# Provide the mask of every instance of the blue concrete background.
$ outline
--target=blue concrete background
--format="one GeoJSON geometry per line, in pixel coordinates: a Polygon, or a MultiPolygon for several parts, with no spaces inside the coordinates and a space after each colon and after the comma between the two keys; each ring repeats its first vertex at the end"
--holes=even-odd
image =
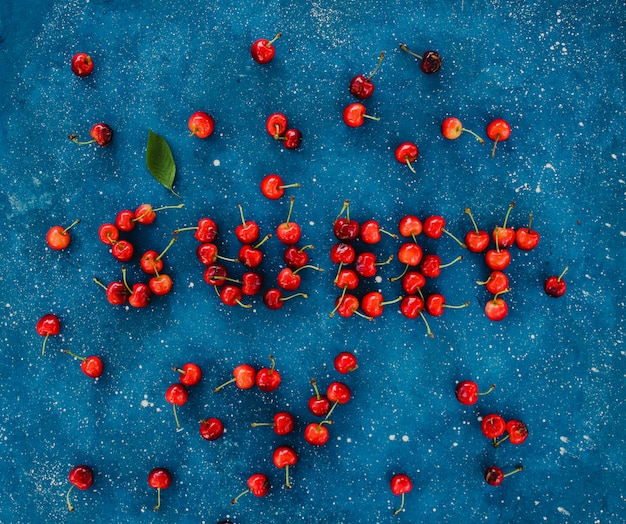
{"type": "MultiPolygon", "coordinates": [[[[0,333],[2,522],[236,522],[384,523],[389,522],[619,522],[624,514],[624,346],[624,138],[625,8],[623,2],[527,2],[460,0],[433,3],[354,1],[228,3],[80,1],[4,3],[0,6],[0,201],[3,211],[0,232],[0,333]],[[466,253],[449,238],[419,240],[425,250],[449,260],[463,253],[464,259],[427,285],[429,292],[442,292],[450,304],[470,301],[469,307],[429,319],[435,338],[428,338],[421,320],[406,320],[393,305],[372,323],[359,318],[328,318],[337,294],[328,253],[333,244],[332,223],[346,198],[351,202],[351,217],[361,221],[374,218],[391,230],[404,214],[443,214],[451,231],[461,236],[472,227],[463,210],[469,205],[482,228],[500,224],[510,202],[516,201],[509,225],[523,227],[531,211],[542,241],[533,252],[512,251],[510,313],[502,323],[489,322],[482,309],[489,296],[475,282],[489,274],[480,255],[466,253]],[[112,307],[91,279],[119,279],[120,267],[96,237],[99,225],[143,203],[186,206],[159,213],[155,223],[128,234],[138,252],[165,247],[173,230],[209,216],[218,222],[223,252],[235,257],[239,202],[266,234],[286,218],[288,200],[266,201],[257,185],[270,171],[298,183],[293,218],[302,225],[304,243],[314,244],[310,260],[326,271],[306,273],[302,287],[310,298],[288,302],[281,311],[267,311],[257,296],[251,309],[225,307],[203,280],[192,234],[182,235],[165,258],[175,289],[143,310],[112,307]],[[323,386],[340,379],[352,388],[352,400],[335,411],[329,444],[317,450],[304,442],[301,431],[312,418],[306,407],[312,376],[323,386]],[[342,123],[341,111],[354,100],[346,88],[353,75],[371,72],[382,49],[387,53],[366,108],[381,119],[353,130],[342,123]],[[211,392],[242,362],[265,367],[271,352],[284,381],[274,394],[233,389],[211,392]],[[177,163],[176,197],[153,181],[145,166],[145,147],[149,128],[167,138],[177,163]],[[454,115],[480,135],[493,118],[507,118],[513,131],[493,157],[468,134],[449,142],[438,131],[443,118],[454,115]],[[179,411],[184,430],[177,432],[163,393],[176,378],[169,368],[191,360],[201,365],[205,376],[179,411]],[[531,435],[523,445],[493,448],[480,432],[480,418],[491,411],[526,422],[531,435]],[[302,147],[289,152],[264,133],[265,117],[283,111],[304,136],[302,147]],[[65,505],[68,471],[77,463],[90,463],[96,474],[91,490],[71,493],[77,511],[69,514],[65,505]],[[465,378],[498,388],[469,409],[456,402],[453,386],[465,378]],[[294,445],[301,457],[291,472],[293,489],[283,489],[284,474],[271,464],[271,451],[280,444],[294,445]],[[157,496],[147,485],[147,473],[155,466],[166,466],[175,477],[158,515],[151,512],[157,496]],[[75,146],[66,135],[87,136],[92,123],[107,121],[116,132],[111,147],[75,146]],[[270,495],[229,504],[252,472],[265,472],[272,480],[270,495]],[[248,424],[269,419],[280,409],[296,414],[297,430],[286,438],[248,424]],[[419,53],[434,48],[444,57],[440,73],[422,75],[416,61],[397,48],[400,41],[419,53]],[[106,373],[94,384],[61,349],[102,356],[106,373]],[[187,118],[198,109],[215,115],[216,133],[206,141],[188,137],[187,118]],[[262,67],[250,59],[249,44],[282,31],[274,61],[262,67]],[[44,243],[48,228],[78,219],[69,249],[57,253],[44,243]],[[48,311],[60,316],[63,331],[49,341],[45,357],[34,324],[48,311]],[[420,146],[415,176],[393,159],[395,145],[409,139],[420,146]],[[399,502],[388,486],[394,473],[408,473],[414,481],[402,514],[392,515],[399,502]],[[526,469],[496,489],[485,484],[482,471],[492,463],[508,470],[521,463],[526,469]],[[222,418],[227,430],[221,441],[206,442],[199,437],[197,420],[211,416],[222,418]],[[568,294],[557,300],[544,295],[542,282],[568,265],[568,294]],[[97,64],[91,77],[79,79],[70,72],[69,59],[78,51],[88,52],[97,64]],[[335,371],[331,360],[343,349],[356,353],[360,368],[346,378],[335,371]]],[[[391,299],[402,291],[386,279],[403,269],[396,260],[358,291],[378,290],[391,299]]],[[[269,286],[281,267],[282,246],[274,237],[266,243],[262,271],[269,286]]],[[[400,242],[387,237],[373,249],[383,259],[396,252],[400,242]]],[[[131,281],[140,278],[136,258],[128,267],[131,281]]]]}

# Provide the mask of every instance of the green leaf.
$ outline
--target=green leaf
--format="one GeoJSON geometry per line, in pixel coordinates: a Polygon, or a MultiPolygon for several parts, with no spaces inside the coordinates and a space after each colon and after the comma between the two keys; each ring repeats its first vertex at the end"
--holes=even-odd
{"type": "Polygon", "coordinates": [[[152,175],[158,182],[177,196],[180,196],[173,189],[173,185],[176,173],[176,167],[170,147],[163,137],[149,130],[148,142],[146,152],[146,164],[148,169],[152,175]]]}

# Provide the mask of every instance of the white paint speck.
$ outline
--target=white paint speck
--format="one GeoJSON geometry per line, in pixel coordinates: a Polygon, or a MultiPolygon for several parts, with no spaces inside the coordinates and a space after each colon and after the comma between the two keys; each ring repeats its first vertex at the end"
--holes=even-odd
{"type": "Polygon", "coordinates": [[[216,159],[213,161],[213,165],[217,167],[219,167],[221,164],[220,160],[216,159]]]}

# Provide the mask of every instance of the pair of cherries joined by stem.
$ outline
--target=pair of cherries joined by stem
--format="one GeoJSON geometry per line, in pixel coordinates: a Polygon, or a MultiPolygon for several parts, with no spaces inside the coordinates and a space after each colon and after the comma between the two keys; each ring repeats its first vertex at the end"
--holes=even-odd
{"type": "Polygon", "coordinates": [[[267,133],[275,140],[282,142],[285,148],[290,149],[295,149],[299,148],[302,142],[302,133],[297,129],[288,127],[288,121],[287,116],[280,112],[276,112],[269,115],[266,120],[265,127],[267,133]]]}
{"type": "Polygon", "coordinates": [[[194,363],[186,363],[182,368],[172,367],[172,370],[179,374],[179,382],[170,385],[166,391],[165,396],[166,401],[172,405],[177,430],[181,430],[181,425],[178,416],[177,407],[186,404],[189,394],[187,388],[197,385],[202,380],[202,372],[200,367],[194,363]]]}

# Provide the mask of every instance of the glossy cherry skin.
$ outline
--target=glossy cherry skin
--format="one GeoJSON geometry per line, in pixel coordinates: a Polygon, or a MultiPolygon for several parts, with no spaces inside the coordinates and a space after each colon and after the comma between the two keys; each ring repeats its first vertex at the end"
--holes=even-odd
{"type": "Polygon", "coordinates": [[[202,139],[209,137],[213,133],[215,125],[213,117],[204,111],[198,111],[191,115],[188,121],[188,127],[192,135],[202,139]]]}
{"type": "Polygon", "coordinates": [[[481,424],[481,429],[486,438],[493,439],[500,437],[505,431],[506,429],[506,424],[504,420],[500,415],[496,414],[489,414],[484,417],[481,424]]]}
{"type": "Polygon", "coordinates": [[[403,142],[396,148],[394,154],[395,158],[399,163],[406,164],[410,164],[418,160],[419,153],[419,149],[417,145],[411,142],[403,142]]]}
{"type": "Polygon", "coordinates": [[[207,218],[206,217],[199,220],[198,223],[197,228],[194,234],[195,239],[202,243],[211,243],[215,241],[218,235],[218,227],[216,223],[213,219],[207,218]]]}
{"type": "Polygon", "coordinates": [[[404,292],[408,294],[414,294],[418,293],[424,287],[426,283],[426,279],[424,275],[418,271],[407,271],[403,277],[401,281],[404,292]]]}
{"type": "Polygon", "coordinates": [[[527,438],[529,433],[526,425],[522,422],[518,420],[509,420],[506,424],[506,430],[509,436],[509,439],[512,444],[518,445],[524,442],[527,438]]]}
{"type": "Polygon", "coordinates": [[[404,493],[409,493],[412,489],[412,483],[409,477],[405,474],[397,474],[392,477],[390,484],[390,489],[394,495],[401,495],[404,493]]]}
{"type": "Polygon", "coordinates": [[[284,138],[283,143],[284,147],[288,149],[295,149],[299,148],[301,144],[303,139],[302,134],[298,129],[287,129],[284,134],[284,138]]]}
{"type": "Polygon", "coordinates": [[[424,301],[420,296],[416,295],[407,295],[403,297],[400,303],[400,311],[406,318],[413,319],[417,318],[421,314],[425,307],[424,301]]]}
{"type": "Polygon", "coordinates": [[[511,260],[511,256],[509,251],[505,249],[491,249],[486,252],[485,257],[485,262],[488,267],[492,270],[497,271],[501,271],[505,269],[509,265],[511,260]]]}
{"type": "Polygon", "coordinates": [[[486,231],[482,230],[477,231],[472,229],[471,231],[467,232],[465,236],[464,241],[469,251],[475,253],[479,253],[484,251],[489,246],[490,240],[490,235],[486,231]]]}
{"type": "Polygon", "coordinates": [[[357,273],[353,270],[348,268],[344,268],[339,271],[335,280],[335,285],[339,288],[343,290],[345,288],[349,290],[353,290],[357,288],[359,284],[359,277],[357,273]]]}
{"type": "Polygon", "coordinates": [[[256,370],[251,366],[247,364],[241,364],[234,368],[233,373],[237,387],[241,389],[248,389],[254,386],[256,382],[256,370]]]}
{"type": "Polygon", "coordinates": [[[70,243],[71,239],[70,235],[66,228],[64,228],[61,226],[52,226],[47,233],[46,237],[46,241],[48,245],[51,249],[58,250],[62,250],[68,247],[70,243]]]}
{"type": "Polygon", "coordinates": [[[265,176],[262,180],[260,184],[261,191],[264,196],[269,199],[274,200],[280,199],[284,195],[285,191],[284,187],[285,185],[284,181],[279,175],[271,173],[265,176]]]}
{"type": "Polygon", "coordinates": [[[284,136],[288,126],[288,119],[284,114],[280,113],[273,113],[267,117],[265,126],[267,133],[275,139],[284,136]]]}
{"type": "Polygon", "coordinates": [[[407,242],[401,246],[398,252],[398,260],[402,263],[414,267],[419,265],[422,259],[423,251],[421,247],[416,243],[411,242],[407,242]]]}
{"type": "Polygon", "coordinates": [[[433,316],[441,316],[444,311],[445,297],[441,294],[436,293],[428,296],[426,300],[426,309],[429,314],[433,316]]]}
{"type": "Polygon", "coordinates": [[[253,221],[248,220],[243,224],[239,224],[235,229],[235,235],[240,242],[244,244],[251,244],[255,243],[258,239],[260,234],[260,230],[258,224],[253,221]]]}
{"type": "Polygon", "coordinates": [[[417,217],[413,215],[405,215],[399,222],[399,230],[400,234],[404,237],[415,237],[419,235],[423,230],[423,224],[421,220],[417,217]]]}
{"type": "Polygon", "coordinates": [[[170,386],[166,391],[165,396],[166,401],[170,403],[178,406],[183,405],[187,402],[188,398],[188,393],[186,389],[183,385],[179,383],[175,383],[170,386]]]}
{"type": "Polygon", "coordinates": [[[363,100],[371,97],[374,92],[375,88],[374,83],[364,75],[355,75],[351,80],[349,84],[349,90],[352,95],[359,99],[363,100]]]}
{"type": "Polygon", "coordinates": [[[155,489],[165,489],[169,488],[172,480],[172,476],[168,470],[164,468],[156,468],[151,470],[148,476],[148,482],[149,486],[155,489]]]}
{"type": "Polygon", "coordinates": [[[272,461],[277,468],[281,469],[286,468],[286,486],[288,490],[291,487],[289,482],[288,467],[296,464],[298,460],[298,456],[296,452],[292,447],[288,446],[280,446],[274,450],[272,457],[272,461]]]}
{"type": "Polygon", "coordinates": [[[333,227],[333,232],[336,238],[341,241],[344,242],[352,241],[357,239],[359,235],[360,229],[360,225],[356,220],[344,218],[339,218],[334,222],[333,227]]]}
{"type": "Polygon", "coordinates": [[[478,400],[478,396],[479,390],[477,383],[473,381],[463,381],[458,383],[455,389],[455,394],[458,401],[463,404],[467,405],[471,405],[475,404],[478,400]]]}
{"type": "Polygon", "coordinates": [[[93,355],[85,358],[81,363],[81,369],[85,375],[91,378],[97,378],[101,376],[103,372],[103,361],[97,356],[93,355]]]}
{"type": "Polygon", "coordinates": [[[494,486],[498,486],[503,483],[504,477],[504,473],[502,469],[496,466],[491,466],[486,469],[485,475],[485,479],[488,484],[494,486]]]}
{"type": "Polygon", "coordinates": [[[515,241],[515,230],[509,227],[505,228],[500,226],[496,226],[492,233],[492,238],[495,243],[501,248],[508,248],[514,245],[515,241]]]}
{"type": "Polygon", "coordinates": [[[264,474],[252,474],[248,479],[247,484],[250,491],[253,495],[257,497],[261,497],[265,496],[268,492],[270,487],[270,483],[268,477],[264,474]]]}
{"type": "Polygon", "coordinates": [[[330,402],[340,404],[345,404],[349,402],[351,398],[351,391],[347,385],[341,382],[336,381],[329,384],[326,393],[326,395],[330,402]]]}
{"type": "Polygon", "coordinates": [[[374,220],[368,220],[361,225],[359,235],[361,240],[365,243],[369,245],[373,245],[379,243],[382,237],[379,223],[374,220]]]}
{"type": "Polygon", "coordinates": [[[524,227],[517,230],[515,236],[515,243],[518,248],[525,251],[529,251],[535,248],[538,244],[540,239],[540,235],[537,231],[524,227]]]}
{"type": "Polygon", "coordinates": [[[500,321],[504,319],[508,314],[508,304],[501,298],[497,297],[488,301],[485,306],[485,313],[488,318],[493,321],[500,321]]]}
{"type": "Polygon", "coordinates": [[[81,490],[85,490],[89,489],[92,485],[94,480],[94,475],[93,471],[90,466],[84,465],[76,465],[70,472],[68,476],[69,482],[77,488],[81,490]]]}
{"type": "Polygon", "coordinates": [[[273,420],[273,428],[274,432],[278,435],[286,435],[292,432],[294,428],[295,424],[295,419],[290,413],[286,412],[279,412],[274,415],[273,420]]]}
{"type": "Polygon", "coordinates": [[[90,131],[90,135],[95,142],[100,146],[107,146],[111,143],[113,136],[113,130],[108,124],[104,123],[98,123],[93,125],[90,131]]]}
{"type": "Polygon", "coordinates": [[[142,204],[136,209],[135,214],[135,220],[143,225],[149,225],[153,223],[156,218],[156,214],[152,205],[148,204],[142,204]]]}
{"type": "Polygon", "coordinates": [[[121,231],[128,232],[133,230],[136,226],[135,213],[131,210],[125,209],[118,212],[116,216],[115,222],[115,226],[121,231]]]}
{"type": "Polygon", "coordinates": [[[498,270],[493,270],[490,274],[485,284],[486,290],[495,295],[496,294],[504,292],[509,286],[509,280],[506,274],[498,270]]]}
{"type": "Polygon", "coordinates": [[[258,371],[256,378],[256,384],[259,389],[264,392],[271,392],[278,388],[281,382],[281,376],[279,372],[274,369],[270,368],[263,368],[258,371]]]}
{"type": "Polygon", "coordinates": [[[221,420],[213,417],[208,419],[200,421],[199,431],[202,438],[208,441],[214,441],[219,439],[223,435],[224,431],[224,426],[221,420]]]}
{"type": "Polygon", "coordinates": [[[426,254],[423,258],[420,264],[420,271],[425,277],[434,278],[438,277],[440,275],[441,259],[437,255],[431,254],[426,254]]]}
{"type": "Polygon", "coordinates": [[[360,103],[352,103],[345,107],[342,116],[345,124],[351,127],[360,127],[364,122],[367,114],[366,109],[364,105],[360,103]]]}
{"type": "Polygon", "coordinates": [[[155,276],[150,279],[148,284],[150,289],[153,294],[159,296],[163,296],[169,293],[173,287],[173,283],[172,279],[166,273],[161,273],[157,276],[155,276]]]}
{"type": "Polygon", "coordinates": [[[109,303],[113,305],[123,305],[128,301],[130,294],[127,288],[123,282],[119,281],[114,281],[109,283],[106,289],[106,297],[109,303]]]}
{"type": "Polygon", "coordinates": [[[345,351],[338,354],[335,358],[333,362],[334,367],[339,373],[344,374],[350,373],[358,368],[358,365],[356,357],[353,353],[345,351]]]}
{"type": "Polygon", "coordinates": [[[238,253],[238,258],[241,263],[246,267],[252,269],[258,267],[261,263],[263,259],[263,252],[253,246],[249,245],[243,245],[240,249],[238,253]]]}
{"type": "Polygon", "coordinates": [[[329,400],[326,395],[315,395],[310,398],[308,402],[308,407],[311,413],[317,416],[322,417],[326,415],[330,411],[331,404],[329,400]]]}
{"type": "Polygon", "coordinates": [[[94,68],[94,64],[91,56],[86,53],[81,52],[76,54],[72,57],[71,64],[71,69],[74,74],[80,77],[84,77],[88,76],[93,72],[94,68]]]}
{"type": "Polygon", "coordinates": [[[423,232],[427,237],[432,239],[436,239],[440,238],[443,234],[446,223],[446,220],[442,216],[438,215],[433,215],[426,218],[423,223],[423,232]]]}
{"type": "Polygon", "coordinates": [[[51,313],[42,316],[38,321],[36,325],[36,330],[39,335],[46,337],[52,335],[56,335],[60,332],[61,324],[59,318],[55,315],[51,313]]]}
{"type": "Polygon", "coordinates": [[[304,437],[307,443],[317,446],[323,446],[328,442],[329,438],[329,433],[328,429],[325,424],[321,423],[311,423],[306,426],[304,433],[304,437]]]}
{"type": "Polygon", "coordinates": [[[308,253],[306,253],[305,249],[312,246],[307,246],[300,248],[296,246],[291,245],[285,249],[283,255],[283,259],[287,266],[293,269],[297,269],[304,266],[308,264],[309,258],[308,253]]]}
{"type": "Polygon", "coordinates": [[[279,273],[277,277],[277,282],[280,287],[285,290],[290,291],[294,291],[300,286],[301,282],[301,276],[290,268],[283,268],[279,273]]]}
{"type": "Polygon", "coordinates": [[[358,298],[351,294],[346,293],[342,298],[338,297],[336,301],[336,306],[338,303],[337,311],[339,315],[345,318],[351,317],[358,309],[360,304],[358,298]]]}
{"type": "Polygon", "coordinates": [[[426,74],[432,74],[436,72],[441,68],[442,62],[441,56],[435,51],[429,50],[424,53],[422,60],[420,64],[420,69],[426,74]]]}
{"type": "Polygon", "coordinates": [[[206,283],[213,286],[222,286],[226,281],[228,275],[227,270],[223,265],[219,264],[209,264],[206,268],[203,274],[203,277],[206,283]]]}
{"type": "MultiPolygon", "coordinates": [[[[258,63],[265,64],[269,62],[274,58],[275,54],[275,48],[273,44],[269,39],[262,38],[255,41],[251,46],[250,50],[252,58],[258,63]]],[[[273,39],[275,40],[280,37],[280,33],[273,39]]]]}
{"type": "Polygon", "coordinates": [[[544,290],[547,295],[554,298],[558,298],[562,296],[566,293],[567,287],[566,281],[559,276],[551,276],[546,279],[544,283],[544,290]]]}
{"type": "Polygon", "coordinates": [[[100,226],[98,230],[98,236],[101,242],[107,245],[112,245],[119,240],[119,231],[115,225],[109,223],[105,223],[100,226]]]}
{"type": "Polygon", "coordinates": [[[125,240],[119,240],[114,243],[111,248],[111,253],[115,259],[121,262],[129,262],[132,258],[134,254],[134,247],[129,241],[125,240]]]}
{"type": "Polygon", "coordinates": [[[202,373],[201,369],[197,364],[193,363],[186,363],[183,367],[179,369],[175,368],[173,369],[180,374],[180,381],[183,385],[188,386],[195,386],[201,381],[202,377],[202,373]]]}
{"type": "Polygon", "coordinates": [[[491,140],[498,141],[504,141],[509,138],[511,133],[511,129],[510,125],[506,120],[502,119],[494,119],[487,127],[487,135],[491,140]]]}
{"type": "Polygon", "coordinates": [[[356,251],[352,245],[347,243],[342,242],[336,244],[331,247],[330,254],[331,261],[336,264],[342,263],[345,264],[351,264],[355,259],[356,255],[356,251]]]}
{"type": "Polygon", "coordinates": [[[148,285],[140,282],[133,285],[132,291],[128,299],[129,304],[134,307],[140,308],[145,307],[149,304],[151,297],[151,291],[148,285]]]}
{"type": "Polygon", "coordinates": [[[300,240],[301,234],[301,228],[296,222],[290,221],[291,222],[286,222],[279,225],[276,231],[276,235],[283,244],[290,245],[296,244],[300,240]]]}
{"type": "Polygon", "coordinates": [[[243,297],[243,293],[240,287],[233,285],[227,284],[221,287],[219,295],[221,300],[224,305],[230,306],[241,305],[241,301],[243,297]]]}

